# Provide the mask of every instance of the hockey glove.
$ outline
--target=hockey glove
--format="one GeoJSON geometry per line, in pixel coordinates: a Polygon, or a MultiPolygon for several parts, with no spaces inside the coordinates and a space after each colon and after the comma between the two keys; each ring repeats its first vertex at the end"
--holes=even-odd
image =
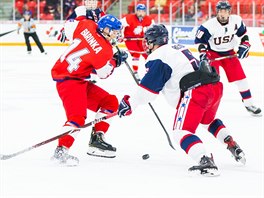
{"type": "Polygon", "coordinates": [[[113,58],[116,62],[116,67],[118,67],[124,62],[125,62],[128,57],[128,55],[125,51],[121,50],[118,50],[113,56],[113,58]]]}
{"type": "Polygon", "coordinates": [[[132,111],[129,100],[130,96],[126,95],[125,95],[119,105],[118,110],[118,114],[120,118],[123,116],[127,116],[131,114],[132,112],[132,111]]]}
{"type": "Polygon", "coordinates": [[[238,58],[241,59],[248,57],[249,53],[250,46],[251,46],[248,41],[244,41],[246,42],[242,42],[239,46],[237,54],[238,54],[238,58]]]}
{"type": "Polygon", "coordinates": [[[200,61],[207,60],[208,60],[206,53],[207,49],[205,45],[204,44],[200,44],[202,45],[199,45],[198,50],[200,52],[199,59],[200,57],[200,61]]]}
{"type": "Polygon", "coordinates": [[[60,31],[59,36],[58,34],[57,40],[58,40],[63,43],[67,40],[67,39],[64,28],[63,27],[60,31]]]}

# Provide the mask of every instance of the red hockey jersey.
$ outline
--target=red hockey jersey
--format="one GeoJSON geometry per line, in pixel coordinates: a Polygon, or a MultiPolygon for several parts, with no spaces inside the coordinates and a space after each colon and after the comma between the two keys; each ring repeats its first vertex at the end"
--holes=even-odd
{"type": "Polygon", "coordinates": [[[61,81],[69,79],[84,79],[90,76],[90,74],[94,68],[100,78],[105,78],[109,76],[112,72],[114,67],[110,62],[113,56],[113,51],[110,42],[105,39],[97,30],[97,24],[91,20],[83,20],[81,21],[73,21],[68,25],[72,25],[73,30],[72,33],[73,42],[71,44],[57,61],[51,71],[52,77],[55,81],[61,81]]]}
{"type": "Polygon", "coordinates": [[[146,28],[151,25],[155,23],[154,22],[152,18],[148,16],[145,16],[141,22],[136,15],[137,14],[129,14],[121,20],[124,28],[124,37],[127,38],[143,38],[144,36],[144,32],[145,28],[146,28]]]}

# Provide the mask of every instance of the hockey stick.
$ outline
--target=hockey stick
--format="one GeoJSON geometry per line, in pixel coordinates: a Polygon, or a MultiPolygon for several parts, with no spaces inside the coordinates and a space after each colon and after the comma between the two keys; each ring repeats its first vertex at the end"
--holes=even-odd
{"type": "MultiPolygon", "coordinates": [[[[144,38],[139,38],[131,37],[129,38],[123,38],[124,41],[131,41],[144,40],[144,38]]],[[[177,36],[177,34],[175,37],[171,37],[169,38],[176,39],[187,38],[190,36],[179,36],[181,35],[177,36]]]]}
{"type": "Polygon", "coordinates": [[[216,58],[215,59],[211,59],[209,60],[210,62],[217,61],[225,59],[237,57],[239,55],[235,54],[234,55],[230,55],[216,58]]]}
{"type": "Polygon", "coordinates": [[[131,50],[126,50],[129,51],[131,53],[145,54],[148,54],[145,52],[143,52],[131,50]]]}
{"type": "Polygon", "coordinates": [[[141,41],[145,39],[143,38],[125,38],[122,40],[127,41],[135,41],[140,40],[138,41],[142,40],[141,41]]]}
{"type": "MultiPolygon", "coordinates": [[[[29,151],[31,150],[39,147],[46,144],[58,139],[68,134],[70,134],[74,133],[79,130],[77,130],[73,129],[58,135],[49,139],[45,140],[30,147],[26,148],[22,150],[12,154],[4,155],[0,154],[0,160],[6,160],[14,157],[29,151]]],[[[90,122],[84,125],[79,128],[75,128],[78,129],[86,128],[88,127],[104,120],[108,119],[117,115],[117,112],[110,114],[90,122]]]]}
{"type": "Polygon", "coordinates": [[[8,34],[13,32],[17,30],[18,29],[16,29],[3,33],[1,33],[0,36],[1,37],[8,34]]]}
{"type": "MultiPolygon", "coordinates": [[[[156,117],[159,122],[165,133],[169,144],[171,148],[175,150],[175,149],[172,143],[168,133],[165,127],[159,117],[151,103],[149,102],[148,104],[156,117]]],[[[137,84],[138,86],[139,84],[139,83],[130,66],[127,62],[128,61],[123,62],[125,63],[128,69],[134,80],[137,84]]],[[[120,53],[120,50],[118,46],[116,44],[116,48],[120,53]]]]}

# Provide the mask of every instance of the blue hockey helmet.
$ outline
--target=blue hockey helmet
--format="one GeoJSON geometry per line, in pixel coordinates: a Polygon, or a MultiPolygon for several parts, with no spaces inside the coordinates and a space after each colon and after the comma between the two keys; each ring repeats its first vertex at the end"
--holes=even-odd
{"type": "Polygon", "coordinates": [[[219,1],[216,5],[216,10],[217,12],[222,9],[225,9],[231,11],[231,6],[229,2],[227,1],[219,1]]]}
{"type": "Polygon", "coordinates": [[[23,15],[30,16],[32,15],[31,11],[27,10],[23,13],[23,15]]]}
{"type": "Polygon", "coordinates": [[[136,10],[141,10],[146,11],[146,6],[143,4],[139,4],[136,6],[136,10]]]}
{"type": "Polygon", "coordinates": [[[122,24],[120,20],[114,16],[110,14],[106,14],[108,15],[105,15],[99,19],[98,24],[99,29],[101,32],[105,29],[104,28],[108,27],[111,30],[109,31],[116,30],[121,30],[122,28],[122,24]]]}

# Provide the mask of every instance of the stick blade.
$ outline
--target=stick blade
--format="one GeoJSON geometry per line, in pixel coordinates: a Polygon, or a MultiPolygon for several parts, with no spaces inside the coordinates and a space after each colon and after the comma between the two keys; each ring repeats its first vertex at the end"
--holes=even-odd
{"type": "Polygon", "coordinates": [[[11,158],[13,156],[8,155],[4,155],[0,154],[0,160],[6,160],[11,158]]]}

